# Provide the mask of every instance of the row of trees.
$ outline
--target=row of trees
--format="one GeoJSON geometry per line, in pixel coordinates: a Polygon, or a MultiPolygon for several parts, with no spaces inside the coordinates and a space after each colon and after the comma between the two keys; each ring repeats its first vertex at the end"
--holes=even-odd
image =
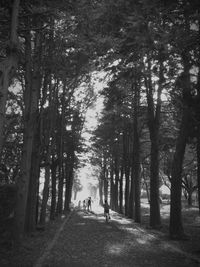
{"type": "MultiPolygon", "coordinates": [[[[181,199],[182,169],[186,144],[192,144],[197,150],[197,167],[200,159],[199,94],[199,1],[180,0],[174,1],[154,1],[108,0],[98,1],[94,0],[68,1],[7,0],[2,2],[0,9],[0,29],[1,33],[0,44],[0,149],[1,171],[5,183],[15,182],[17,189],[17,197],[15,213],[15,232],[19,240],[25,231],[33,231],[38,221],[44,224],[48,200],[51,195],[51,204],[50,218],[69,208],[74,169],[78,166],[77,155],[81,148],[81,134],[86,110],[93,98],[91,75],[94,69],[107,71],[112,77],[108,86],[103,93],[105,97],[105,112],[99,128],[96,133],[96,147],[105,182],[108,176],[111,182],[112,205],[116,210],[120,202],[121,211],[123,206],[123,177],[126,177],[125,190],[125,213],[139,221],[141,217],[140,206],[140,193],[141,175],[146,179],[149,171],[150,181],[150,226],[159,227],[161,223],[159,201],[159,174],[162,170],[170,178],[171,192],[170,235],[179,237],[184,235],[181,217],[181,199]],[[39,210],[39,192],[41,179],[43,174],[44,185],[41,206],[39,210]],[[165,92],[169,98],[164,104],[162,97],[165,92]],[[173,153],[172,167],[168,166],[173,153]]],[[[108,186],[107,180],[104,187],[106,195],[108,186]]],[[[200,172],[198,167],[197,172],[199,182],[200,172]]]]}
{"type": "Polygon", "coordinates": [[[181,213],[181,206],[182,188],[184,187],[190,200],[192,192],[197,188],[200,196],[200,141],[200,115],[199,111],[200,103],[200,50],[199,43],[200,7],[197,1],[167,1],[109,1],[101,19],[104,23],[104,35],[111,48],[102,58],[102,63],[112,77],[108,85],[103,92],[105,99],[105,108],[93,140],[94,150],[97,155],[98,163],[101,168],[100,183],[100,192],[104,191],[105,198],[107,198],[109,189],[112,208],[122,212],[125,205],[125,213],[137,222],[141,221],[140,197],[141,193],[141,179],[146,185],[149,176],[150,200],[150,226],[156,228],[161,226],[159,195],[159,189],[162,177],[169,177],[168,183],[171,190],[170,227],[170,234],[172,238],[184,238],[184,232],[181,213]],[[187,156],[184,161],[185,150],[192,151],[192,157],[187,156]],[[186,163],[191,159],[190,172],[186,163]]]}
{"type": "Polygon", "coordinates": [[[1,171],[1,183],[5,184],[14,183],[17,189],[17,197],[14,215],[16,240],[20,241],[24,234],[35,230],[37,223],[44,225],[47,217],[48,205],[50,205],[49,215],[50,219],[70,209],[71,195],[75,168],[79,165],[77,154],[83,149],[81,135],[87,109],[94,98],[90,74],[92,67],[88,46],[84,35],[79,26],[83,24],[84,11],[83,6],[67,1],[42,1],[25,1],[15,0],[13,1],[3,1],[0,8],[1,16],[0,24],[1,38],[0,87],[0,149],[1,171]]]}

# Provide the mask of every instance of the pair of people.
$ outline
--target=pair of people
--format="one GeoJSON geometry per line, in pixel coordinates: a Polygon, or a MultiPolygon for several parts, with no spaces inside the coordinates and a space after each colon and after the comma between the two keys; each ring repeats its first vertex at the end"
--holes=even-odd
{"type": "Polygon", "coordinates": [[[87,210],[90,211],[91,211],[91,198],[90,196],[87,200],[87,204],[85,199],[84,201],[83,199],[83,209],[86,210],[86,204],[87,206],[87,210]]]}

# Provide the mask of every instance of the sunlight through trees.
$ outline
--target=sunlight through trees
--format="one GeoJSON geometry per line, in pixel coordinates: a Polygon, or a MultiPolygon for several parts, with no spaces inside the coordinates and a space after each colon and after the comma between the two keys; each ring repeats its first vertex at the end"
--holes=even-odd
{"type": "Polygon", "coordinates": [[[107,198],[112,209],[142,224],[143,215],[141,207],[143,200],[149,205],[149,227],[156,229],[162,228],[161,204],[166,203],[170,205],[169,234],[171,238],[178,239],[185,238],[182,210],[186,203],[190,208],[193,204],[200,211],[200,65],[199,18],[200,6],[198,0],[154,1],[108,0],[98,1],[32,1],[18,0],[2,1],[0,8],[0,155],[0,187],[6,190],[12,185],[12,199],[8,215],[4,216],[3,210],[9,207],[1,207],[4,226],[11,215],[15,242],[20,243],[25,234],[33,232],[38,228],[44,229],[47,221],[55,219],[71,210],[73,201],[82,200],[90,196],[101,205],[107,198]],[[163,186],[169,188],[170,194],[161,193],[163,186]]]}

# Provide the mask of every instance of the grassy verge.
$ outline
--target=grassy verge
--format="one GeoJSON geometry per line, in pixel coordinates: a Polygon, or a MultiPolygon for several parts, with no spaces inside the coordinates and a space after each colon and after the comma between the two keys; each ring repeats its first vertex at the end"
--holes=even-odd
{"type": "MultiPolygon", "coordinates": [[[[185,233],[188,237],[188,240],[172,241],[174,244],[184,251],[188,253],[190,253],[198,257],[200,257],[200,241],[199,243],[200,237],[200,217],[198,207],[196,206],[189,207],[186,203],[183,202],[182,214],[183,224],[184,229],[185,233]]],[[[169,221],[170,207],[169,203],[165,203],[161,204],[161,210],[162,228],[158,231],[157,232],[165,235],[162,237],[169,240],[169,221]]],[[[142,222],[145,227],[148,227],[149,221],[149,205],[147,201],[143,201],[142,204],[142,222]]]]}
{"type": "Polygon", "coordinates": [[[56,220],[48,222],[45,227],[45,230],[36,231],[30,235],[24,237],[24,239],[21,246],[17,248],[13,249],[9,247],[5,243],[1,243],[0,248],[0,266],[3,267],[31,267],[43,253],[45,249],[49,243],[53,238],[56,232],[60,227],[62,223],[64,218],[57,218],[56,220]]]}

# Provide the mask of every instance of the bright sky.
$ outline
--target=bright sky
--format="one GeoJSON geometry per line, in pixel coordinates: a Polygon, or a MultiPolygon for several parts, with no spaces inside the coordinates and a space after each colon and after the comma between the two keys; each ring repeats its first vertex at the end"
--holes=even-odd
{"type": "MultiPolygon", "coordinates": [[[[101,115],[101,112],[103,108],[103,97],[99,95],[96,101],[92,107],[88,109],[87,113],[86,114],[86,119],[82,136],[86,140],[86,144],[90,144],[89,138],[91,137],[91,133],[88,133],[87,129],[90,131],[95,129],[98,125],[98,117],[102,116],[101,115]]],[[[78,193],[77,198],[77,200],[82,200],[90,196],[90,192],[88,188],[90,183],[91,184],[96,185],[98,184],[98,180],[93,176],[93,168],[89,164],[84,167],[80,169],[78,173],[78,177],[80,180],[83,187],[82,191],[78,193]]],[[[93,84],[95,93],[99,93],[106,85],[106,82],[105,73],[101,72],[103,73],[94,73],[93,84]]],[[[167,93],[163,91],[162,97],[161,95],[162,101],[166,101],[168,97],[167,93]]],[[[84,155],[82,156],[86,157],[89,155],[84,155]]]]}
{"type": "MultiPolygon", "coordinates": [[[[101,112],[103,108],[103,97],[99,95],[96,101],[92,107],[88,109],[87,113],[86,114],[86,118],[84,128],[82,135],[82,137],[86,139],[86,144],[90,145],[89,139],[91,135],[92,134],[88,133],[87,129],[90,131],[95,129],[98,125],[98,117],[102,116],[101,115],[101,112]]],[[[77,198],[78,200],[82,200],[90,196],[90,192],[88,188],[90,184],[94,185],[94,186],[98,184],[97,176],[96,179],[93,174],[93,168],[89,164],[84,167],[80,169],[78,173],[78,177],[80,180],[83,187],[82,191],[78,193],[77,198]]],[[[106,82],[102,80],[104,79],[105,75],[104,73],[94,73],[93,83],[94,87],[94,91],[98,94],[106,85],[106,82]]],[[[83,155],[87,157],[89,155],[83,155]]]]}

